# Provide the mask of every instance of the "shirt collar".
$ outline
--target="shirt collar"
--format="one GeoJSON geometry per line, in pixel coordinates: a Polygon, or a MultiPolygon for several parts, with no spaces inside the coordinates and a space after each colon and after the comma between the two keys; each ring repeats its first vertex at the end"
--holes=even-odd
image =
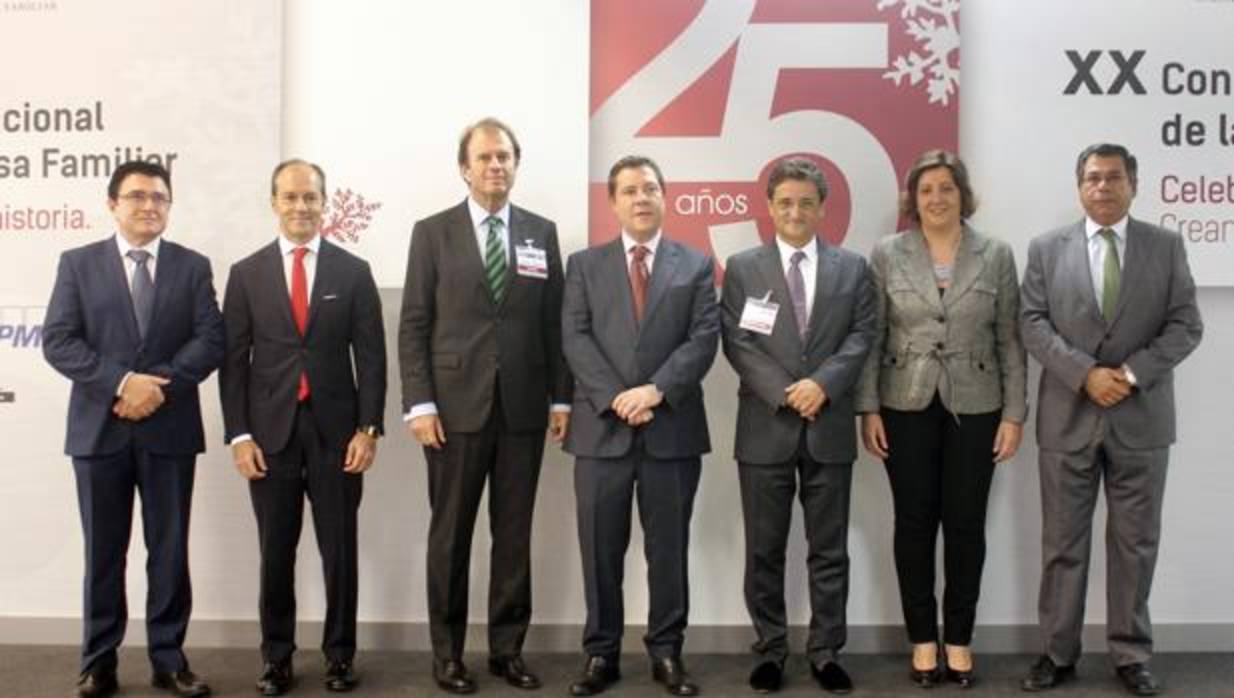
{"type": "Polygon", "coordinates": [[[127,257],[127,253],[131,250],[138,249],[142,249],[149,253],[152,259],[157,261],[160,249],[161,235],[157,236],[143,247],[137,247],[133,245],[121,234],[117,232],[116,239],[121,257],[127,257]]]}
{"type": "Polygon", "coordinates": [[[473,228],[480,228],[487,218],[491,216],[498,218],[502,221],[504,229],[509,230],[510,204],[508,201],[496,212],[491,212],[482,206],[469,195],[467,200],[470,216],[473,224],[473,228]]]}
{"type": "Polygon", "coordinates": [[[637,241],[625,231],[623,229],[621,234],[624,251],[628,257],[634,247],[641,244],[648,249],[649,254],[654,258],[661,238],[662,231],[658,230],[648,241],[641,243],[637,241]]]}
{"type": "Polygon", "coordinates": [[[291,241],[284,235],[280,234],[278,240],[280,251],[283,256],[289,255],[298,247],[306,247],[309,251],[315,255],[319,254],[321,239],[321,235],[317,234],[309,241],[303,245],[299,245],[291,241]]]}
{"type": "Polygon", "coordinates": [[[777,235],[775,239],[782,260],[784,264],[790,263],[791,257],[795,252],[800,251],[806,255],[806,262],[813,263],[817,260],[818,254],[818,243],[816,238],[811,243],[799,248],[794,246],[786,242],[777,235]]]}
{"type": "Polygon", "coordinates": [[[1114,231],[1116,238],[1120,241],[1125,241],[1127,228],[1129,219],[1129,215],[1124,215],[1121,219],[1114,224],[1109,226],[1103,226],[1094,221],[1091,217],[1086,216],[1085,223],[1086,237],[1091,242],[1101,229],[1108,228],[1114,231]]]}

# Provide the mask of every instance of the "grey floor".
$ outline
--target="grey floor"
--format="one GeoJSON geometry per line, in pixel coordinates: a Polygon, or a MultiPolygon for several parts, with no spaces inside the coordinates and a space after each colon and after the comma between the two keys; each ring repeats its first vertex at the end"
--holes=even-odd
{"type": "MultiPolygon", "coordinates": [[[[854,678],[859,696],[1028,696],[1018,689],[1018,680],[1034,658],[1021,655],[990,655],[977,657],[981,683],[969,693],[953,687],[935,689],[928,694],[908,684],[906,675],[907,657],[888,655],[849,655],[842,662],[854,678]]],[[[78,653],[75,647],[0,645],[0,696],[18,698],[72,695],[78,653]]],[[[353,695],[366,698],[389,696],[446,696],[431,683],[431,658],[425,653],[395,652],[362,652],[356,662],[363,683],[353,695]]],[[[1181,698],[1234,697],[1234,656],[1215,654],[1161,654],[1152,665],[1166,687],[1165,695],[1181,698]]],[[[194,670],[208,679],[216,695],[252,696],[258,661],[254,649],[191,649],[188,654],[194,670]]],[[[468,657],[468,664],[479,680],[479,697],[500,698],[568,695],[568,685],[581,664],[578,656],[566,654],[527,655],[528,664],[544,679],[545,687],[533,693],[513,689],[484,672],[484,656],[468,657]]],[[[745,683],[750,659],[739,655],[687,656],[687,666],[707,696],[753,696],[745,683]]],[[[1102,655],[1092,655],[1079,662],[1079,679],[1046,696],[1125,696],[1102,655]]],[[[122,650],[120,667],[121,697],[168,696],[148,686],[148,669],[141,648],[122,650]]],[[[629,655],[623,658],[623,680],[604,695],[614,698],[663,695],[650,678],[643,657],[629,655]]],[[[323,666],[313,652],[300,651],[296,665],[297,682],[289,696],[334,696],[322,687],[323,666]]],[[[788,679],[781,696],[824,695],[811,679],[804,661],[797,657],[788,665],[788,679]]]]}

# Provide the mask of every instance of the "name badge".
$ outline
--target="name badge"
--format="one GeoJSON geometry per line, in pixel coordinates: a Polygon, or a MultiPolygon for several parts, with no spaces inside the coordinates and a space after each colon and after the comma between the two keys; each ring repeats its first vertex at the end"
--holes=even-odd
{"type": "Polygon", "coordinates": [[[547,255],[545,250],[533,246],[528,240],[526,245],[515,245],[516,271],[519,276],[542,279],[548,279],[547,255]]]}
{"type": "Polygon", "coordinates": [[[761,299],[751,297],[747,298],[739,323],[739,327],[762,335],[771,335],[774,327],[775,321],[780,305],[770,301],[771,292],[769,292],[761,299]]]}

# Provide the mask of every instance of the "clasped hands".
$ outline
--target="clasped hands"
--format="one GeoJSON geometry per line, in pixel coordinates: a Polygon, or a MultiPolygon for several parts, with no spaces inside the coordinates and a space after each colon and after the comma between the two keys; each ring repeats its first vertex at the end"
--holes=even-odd
{"type": "Polygon", "coordinates": [[[808,421],[813,421],[827,400],[826,392],[820,384],[811,378],[803,378],[791,384],[785,388],[785,405],[794,410],[804,419],[808,421]]]}
{"type": "Polygon", "coordinates": [[[654,417],[653,409],[663,402],[663,394],[652,382],[644,385],[628,389],[620,393],[615,397],[610,406],[614,413],[631,427],[641,426],[651,421],[654,417]]]}
{"type": "Polygon", "coordinates": [[[133,421],[144,420],[153,414],[166,400],[162,387],[170,383],[170,379],[151,374],[131,373],[125,381],[119,395],[113,403],[112,413],[118,418],[133,421]]]}
{"type": "Polygon", "coordinates": [[[1084,389],[1090,400],[1104,408],[1113,407],[1131,394],[1133,387],[1123,370],[1117,368],[1103,367],[1095,367],[1089,371],[1085,380],[1084,389]]]}

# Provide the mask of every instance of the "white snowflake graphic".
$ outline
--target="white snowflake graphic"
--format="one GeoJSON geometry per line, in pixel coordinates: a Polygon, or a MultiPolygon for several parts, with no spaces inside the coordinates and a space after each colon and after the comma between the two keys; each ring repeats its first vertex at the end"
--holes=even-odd
{"type": "Polygon", "coordinates": [[[895,57],[892,69],[883,74],[884,78],[893,80],[898,87],[906,77],[911,85],[917,85],[925,80],[930,103],[947,106],[958,88],[959,68],[952,60],[958,61],[957,52],[961,43],[957,23],[960,0],[878,0],[877,10],[882,10],[900,6],[900,15],[905,25],[905,31],[927,54],[923,56],[914,51],[895,57]]]}

